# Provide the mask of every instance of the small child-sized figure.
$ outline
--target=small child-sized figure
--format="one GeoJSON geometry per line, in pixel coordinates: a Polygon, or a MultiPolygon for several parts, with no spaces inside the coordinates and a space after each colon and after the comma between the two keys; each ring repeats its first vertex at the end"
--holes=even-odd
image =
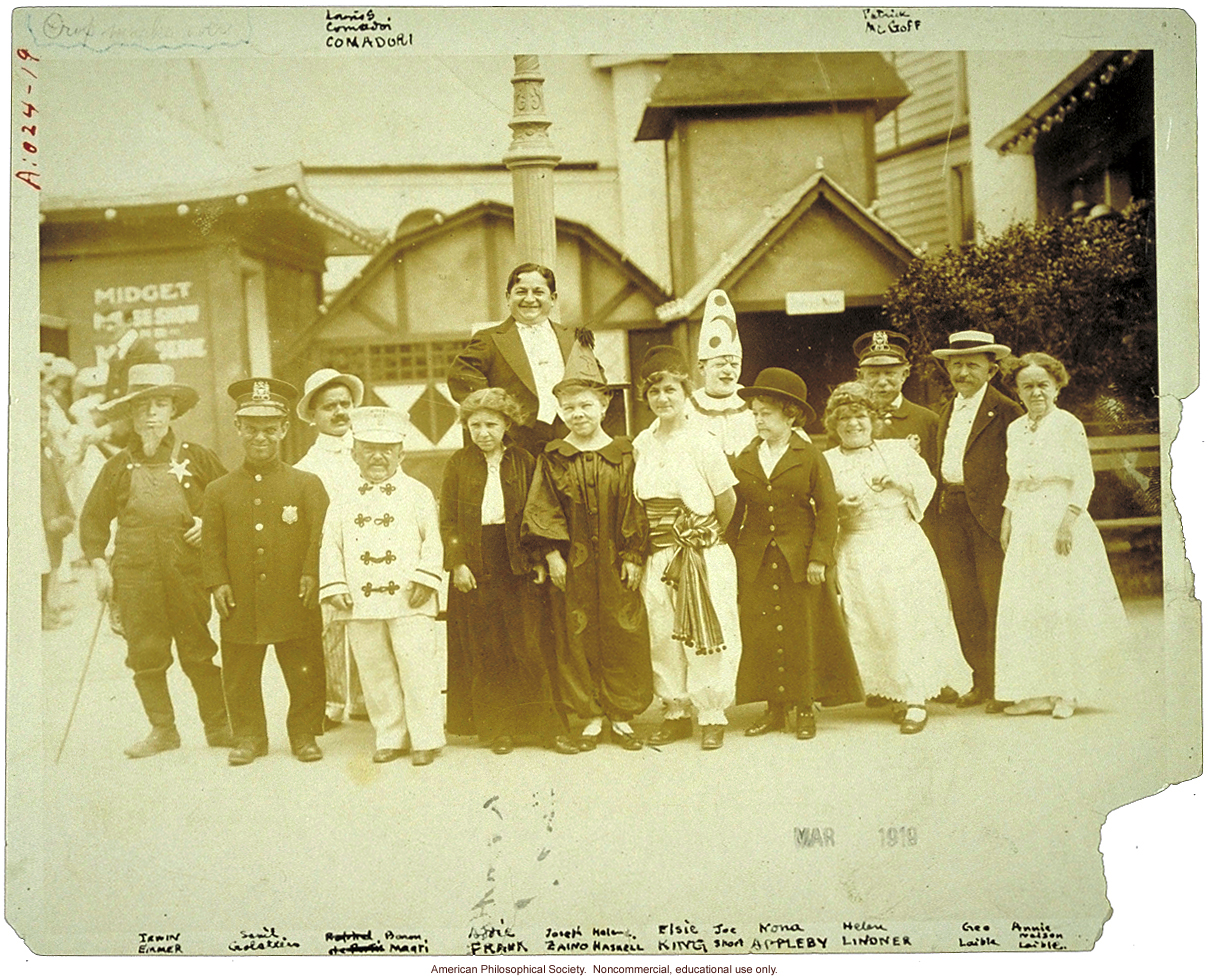
{"type": "Polygon", "coordinates": [[[427,487],[400,471],[407,418],[400,412],[383,406],[352,409],[353,456],[362,477],[336,491],[324,527],[320,564],[321,599],[330,602],[336,611],[352,614],[346,629],[360,675],[367,709],[376,735],[375,763],[388,763],[410,752],[413,766],[430,765],[444,742],[441,672],[435,628],[443,555],[435,500],[427,487]]]}
{"type": "Polygon", "coordinates": [[[654,696],[647,618],[640,588],[650,537],[645,511],[633,492],[634,455],[628,438],[610,436],[600,427],[610,397],[602,373],[590,348],[590,333],[583,333],[568,356],[565,378],[553,388],[561,416],[571,431],[566,438],[551,441],[541,455],[525,510],[524,535],[545,553],[551,581],[564,595],[567,640],[558,660],[559,687],[567,707],[588,720],[577,742],[580,750],[594,750],[608,719],[613,740],[627,750],[642,749],[628,721],[648,708],[654,696]]]}

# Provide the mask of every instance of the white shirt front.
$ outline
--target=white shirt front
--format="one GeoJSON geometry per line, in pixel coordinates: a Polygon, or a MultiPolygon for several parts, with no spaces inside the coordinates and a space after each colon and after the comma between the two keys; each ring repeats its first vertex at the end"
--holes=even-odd
{"type": "Polygon", "coordinates": [[[761,440],[757,450],[758,458],[767,478],[770,479],[778,463],[785,454],[789,446],[788,440],[776,448],[771,447],[767,441],[761,440]]]}
{"type": "Polygon", "coordinates": [[[963,465],[964,454],[974,421],[985,395],[988,384],[981,387],[975,394],[967,398],[958,393],[953,402],[951,414],[944,442],[941,463],[941,474],[945,484],[963,485],[965,480],[963,465]]]}
{"type": "Polygon", "coordinates": [[[361,478],[359,468],[351,456],[353,437],[350,431],[343,436],[335,436],[319,432],[314,443],[303,457],[293,466],[297,469],[317,475],[323,483],[330,499],[343,486],[361,478]]]}
{"type": "Polygon", "coordinates": [[[505,505],[501,479],[501,470],[502,456],[493,460],[486,458],[487,474],[481,507],[481,522],[482,526],[493,525],[500,525],[505,523],[505,505]]]}
{"type": "Polygon", "coordinates": [[[546,423],[552,423],[557,414],[558,403],[552,392],[553,387],[563,379],[565,367],[560,345],[550,322],[546,320],[528,327],[516,320],[516,326],[532,372],[539,402],[537,418],[546,423]]]}

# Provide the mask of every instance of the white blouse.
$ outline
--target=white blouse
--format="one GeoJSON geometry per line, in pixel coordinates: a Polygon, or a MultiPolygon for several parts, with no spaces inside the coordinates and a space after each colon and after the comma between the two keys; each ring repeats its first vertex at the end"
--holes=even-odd
{"type": "Polygon", "coordinates": [[[730,467],[720,441],[693,414],[688,416],[685,425],[665,440],[656,436],[661,427],[659,418],[634,438],[633,447],[635,459],[634,492],[638,499],[681,499],[688,508],[701,515],[709,515],[715,512],[715,498],[734,486],[738,481],[730,467]]]}
{"type": "Polygon", "coordinates": [[[1064,486],[1068,493],[1069,503],[1085,511],[1095,485],[1093,466],[1084,426],[1074,415],[1055,406],[1034,428],[1027,414],[1016,419],[1007,427],[1007,468],[1010,483],[1004,506],[1009,511],[1020,492],[1034,491],[1041,488],[1064,486]]]}

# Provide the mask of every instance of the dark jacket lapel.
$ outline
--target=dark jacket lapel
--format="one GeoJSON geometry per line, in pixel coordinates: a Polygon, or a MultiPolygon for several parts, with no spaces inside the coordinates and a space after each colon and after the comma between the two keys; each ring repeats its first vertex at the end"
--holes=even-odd
{"type": "Polygon", "coordinates": [[[529,362],[514,319],[510,317],[498,327],[494,340],[502,357],[518,378],[529,390],[536,393],[535,382],[529,362]]]}

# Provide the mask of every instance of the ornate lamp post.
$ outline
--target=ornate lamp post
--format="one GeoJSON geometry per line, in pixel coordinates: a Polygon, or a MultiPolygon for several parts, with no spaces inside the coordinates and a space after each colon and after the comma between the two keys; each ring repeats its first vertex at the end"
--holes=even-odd
{"type": "Polygon", "coordinates": [[[514,138],[502,160],[512,173],[516,253],[519,261],[533,261],[554,268],[556,256],[553,170],[561,158],[550,141],[548,131],[551,121],[546,115],[543,91],[543,79],[537,55],[515,55],[515,73],[511,80],[514,87],[514,114],[509,124],[514,138]]]}

